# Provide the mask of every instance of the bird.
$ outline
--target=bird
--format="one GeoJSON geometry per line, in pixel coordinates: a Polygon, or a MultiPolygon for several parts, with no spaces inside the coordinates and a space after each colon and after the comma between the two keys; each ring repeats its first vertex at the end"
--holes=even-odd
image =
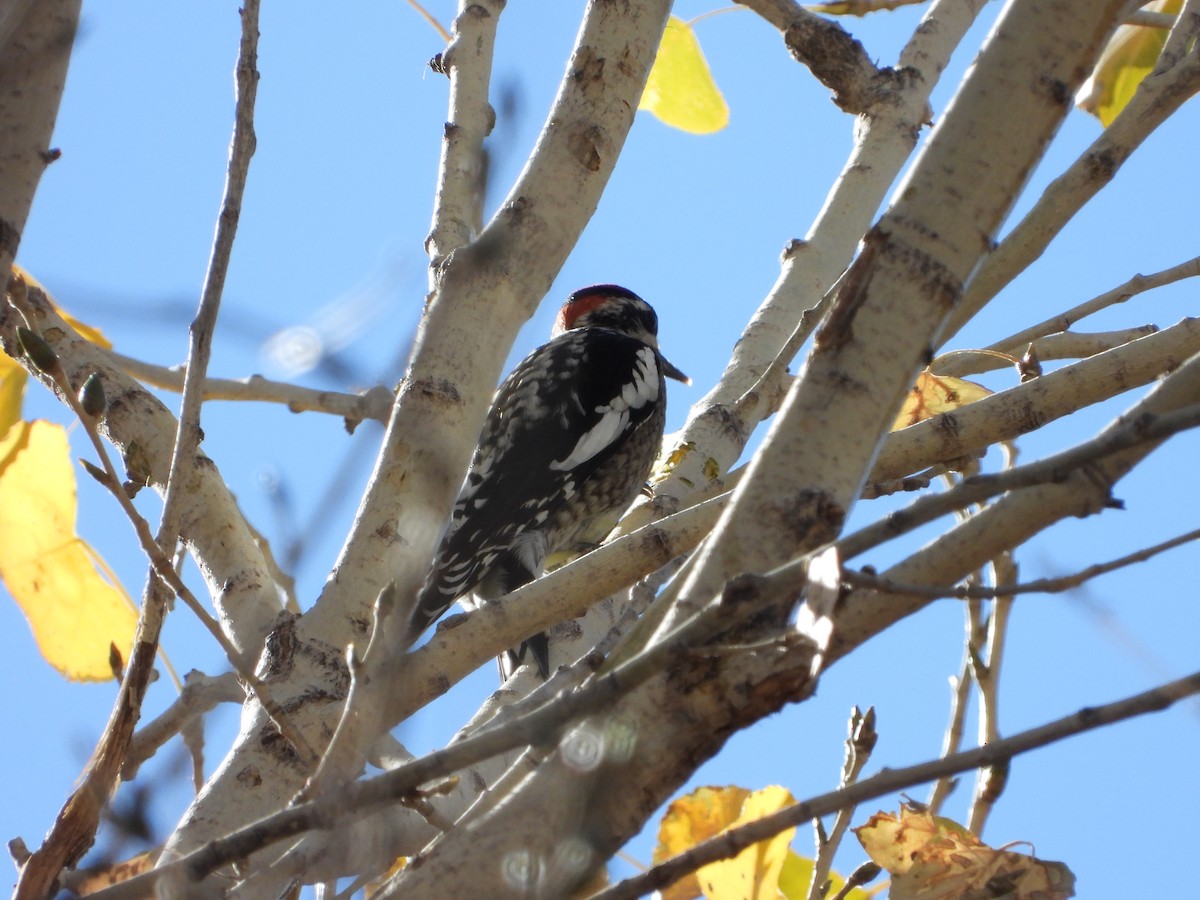
{"type": "MultiPolygon", "coordinates": [[[[471,594],[480,602],[493,602],[540,576],[551,554],[598,545],[644,487],[661,445],[666,418],[666,377],[690,384],[690,380],[658,351],[658,317],[651,306],[631,290],[612,284],[597,284],[572,292],[559,311],[550,338],[515,367],[496,392],[475,451],[429,573],[419,593],[409,631],[417,636],[459,599],[471,594]]],[[[549,638],[542,632],[499,659],[504,680],[530,655],[542,680],[549,676],[549,638]]]]}

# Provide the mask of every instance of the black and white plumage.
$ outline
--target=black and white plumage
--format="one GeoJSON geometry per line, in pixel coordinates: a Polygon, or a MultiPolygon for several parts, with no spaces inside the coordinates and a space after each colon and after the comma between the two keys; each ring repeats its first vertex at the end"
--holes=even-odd
{"type": "MultiPolygon", "coordinates": [[[[572,293],[559,312],[550,341],[532,352],[512,372],[497,391],[466,478],[416,608],[412,631],[420,633],[462,596],[472,594],[484,601],[495,600],[540,576],[547,558],[557,551],[600,542],[643,487],[660,447],[665,422],[666,400],[664,377],[688,380],[657,351],[657,316],[646,302],[626,288],[598,284],[572,293]]],[[[509,651],[512,664],[521,661],[528,647],[543,679],[548,673],[548,641],[544,634],[528,639],[517,652],[509,651]]]]}

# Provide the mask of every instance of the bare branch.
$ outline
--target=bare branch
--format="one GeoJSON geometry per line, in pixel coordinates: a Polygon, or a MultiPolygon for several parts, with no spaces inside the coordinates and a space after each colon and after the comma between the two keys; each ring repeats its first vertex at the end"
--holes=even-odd
{"type": "Polygon", "coordinates": [[[978,748],[908,767],[886,771],[851,786],[800,802],[750,823],[725,832],[612,887],[592,895],[591,900],[631,900],[668,885],[708,863],[734,856],[746,848],[812,818],[948,775],[1006,762],[1016,756],[1088,731],[1144,714],[1163,711],[1181,700],[1200,692],[1200,672],[1102,706],[1084,708],[1071,715],[978,748]]]}
{"type": "Polygon", "coordinates": [[[436,18],[417,0],[406,0],[409,4],[439,35],[445,42],[450,43],[451,36],[436,18]]]}
{"type": "Polygon", "coordinates": [[[0,19],[0,120],[6,124],[0,135],[0,157],[4,162],[4,176],[0,181],[0,287],[7,284],[37,186],[46,167],[59,155],[49,146],[60,103],[70,55],[79,20],[80,0],[53,0],[49,2],[7,3],[0,19]]]}
{"type": "MultiPolygon", "coordinates": [[[[90,760],[81,783],[72,793],[43,844],[23,866],[15,896],[31,900],[49,895],[61,869],[73,865],[93,842],[101,807],[115,786],[145,696],[169,597],[154,575],[165,576],[177,594],[184,597],[221,644],[236,669],[241,669],[247,660],[235,646],[183,586],[165,553],[177,542],[186,489],[199,445],[199,382],[206,368],[212,331],[234,233],[249,156],[253,148],[252,116],[256,74],[259,0],[244,0],[242,37],[238,65],[238,105],[227,190],[208,279],[197,320],[193,324],[188,379],[183,392],[183,406],[164,495],[163,514],[157,538],[142,543],[150,555],[151,570],[136,627],[133,649],[109,722],[90,760]]],[[[83,408],[62,365],[57,361],[47,374],[54,378],[68,403],[82,422],[103,462],[109,487],[135,524],[143,523],[121,485],[96,428],[93,415],[83,408]]],[[[23,279],[17,288],[22,306],[26,300],[23,279]]]]}
{"type": "Polygon", "coordinates": [[[1101,458],[1147,442],[1157,441],[1183,430],[1200,426],[1200,404],[1160,414],[1146,413],[1128,418],[1123,417],[1095,438],[1042,460],[999,473],[973,475],[945,493],[921,497],[908,507],[845,537],[838,542],[843,559],[849,559],[899,534],[953,511],[1015,489],[1043,483],[1062,481],[1068,473],[1080,469],[1101,458]]]}
{"type": "Polygon", "coordinates": [[[988,254],[972,277],[941,338],[943,343],[948,340],[1004,287],[1041,255],[1052,240],[1072,217],[1113,178],[1133,151],[1163,122],[1200,89],[1200,52],[1193,51],[1166,70],[1157,69],[1144,79],[1132,99],[1116,118],[1075,162],[1047,188],[1039,200],[995,250],[988,254]]]}
{"type": "Polygon", "coordinates": [[[1000,441],[1014,439],[1084,407],[1145,384],[1180,366],[1200,350],[1200,319],[1185,319],[1170,328],[1034,379],[968,405],[888,435],[869,480],[890,481],[933,464],[975,454],[1000,441]]]}
{"type": "MultiPolygon", "coordinates": [[[[950,718],[943,740],[941,756],[946,757],[959,751],[962,745],[968,703],[973,682],[973,672],[972,657],[975,646],[984,638],[979,629],[977,607],[964,604],[964,616],[965,626],[963,658],[958,675],[951,677],[951,695],[950,718]]],[[[937,779],[932,789],[928,805],[931,812],[936,815],[957,784],[957,779],[945,775],[937,779]]]]}
{"type": "Polygon", "coordinates": [[[957,584],[937,586],[895,582],[867,572],[847,570],[843,573],[846,583],[857,588],[865,588],[883,593],[898,594],[918,594],[931,599],[947,598],[977,600],[1004,598],[1033,593],[1059,593],[1076,589],[1088,581],[1117,570],[1146,561],[1166,551],[1200,539],[1200,528],[1104,563],[1098,563],[1068,575],[1038,579],[1021,583],[998,584],[993,586],[957,584]]]}
{"type": "MultiPolygon", "coordinates": [[[[276,382],[255,374],[243,379],[205,378],[202,385],[202,400],[257,401],[283,404],[292,412],[316,411],[341,416],[353,423],[368,419],[387,423],[394,395],[386,388],[377,385],[358,395],[312,389],[284,382],[276,382]]],[[[187,367],[167,367],[150,364],[112,351],[107,351],[112,360],[123,369],[147,384],[168,390],[182,391],[187,367]]]]}
{"type": "Polygon", "coordinates": [[[1089,358],[1156,333],[1160,330],[1156,325],[1148,324],[1111,331],[1090,333],[1078,332],[1062,332],[1050,335],[1025,346],[1012,345],[1004,351],[967,349],[948,352],[936,358],[929,368],[939,375],[965,376],[1013,366],[1013,357],[1025,367],[1024,357],[1032,355],[1039,363],[1054,360],[1089,358]]]}
{"type": "MultiPolygon", "coordinates": [[[[253,120],[258,81],[257,56],[259,0],[247,0],[240,10],[242,29],[236,72],[237,95],[234,128],[224,192],[199,308],[190,328],[190,342],[177,431],[164,498],[162,518],[157,541],[165,548],[178,540],[182,508],[180,496],[194,466],[201,435],[199,423],[204,381],[211,352],[211,344],[236,233],[249,166],[256,144],[253,120]]],[[[259,645],[239,648],[252,659],[258,654],[259,645]]]]}
{"type": "Polygon", "coordinates": [[[245,697],[245,692],[232,672],[210,678],[194,671],[186,676],[184,688],[175,702],[151,722],[143,727],[133,736],[122,764],[121,777],[124,782],[132,780],[143,763],[157,752],[163,745],[187,726],[220,703],[241,702],[245,697]]]}
{"type": "MultiPolygon", "coordinates": [[[[771,391],[754,391],[767,369],[791,362],[783,349],[800,347],[819,323],[815,308],[844,273],[885,195],[911,154],[921,128],[929,119],[928,99],[952,53],[984,5],[983,0],[937,0],[902,51],[897,66],[910,74],[911,82],[886,102],[881,98],[870,114],[858,118],[855,131],[855,144],[820,213],[803,241],[790,241],[783,253],[780,276],[746,327],[718,384],[693,406],[682,432],[665,440],[667,449],[694,447],[672,469],[668,478],[656,484],[656,502],[666,508],[714,482],[713,472],[726,473],[741,454],[755,426],[774,410],[771,391]]],[[[643,507],[630,519],[631,528],[644,524],[654,512],[643,507]]],[[[787,1],[778,7],[789,11],[796,5],[787,1]]]]}
{"type": "Polygon", "coordinates": [[[460,0],[458,14],[453,23],[453,37],[438,61],[438,70],[448,75],[450,80],[449,116],[444,129],[431,232],[425,242],[434,268],[451,252],[477,237],[482,228],[482,207],[485,174],[482,147],[495,122],[495,112],[488,102],[492,60],[498,18],[504,7],[504,0],[460,0]]]}
{"type": "MultiPolygon", "coordinates": [[[[874,708],[870,706],[865,714],[856,706],[852,711],[849,723],[849,733],[845,741],[845,751],[842,771],[838,787],[843,789],[857,782],[872,753],[878,737],[875,726],[876,720],[874,708]]],[[[851,805],[838,810],[833,827],[828,836],[822,836],[818,841],[808,896],[810,900],[823,900],[825,884],[832,867],[833,860],[855,812],[855,806],[851,805]]],[[[818,817],[813,823],[821,834],[820,821],[818,817]]]]}
{"type": "MultiPolygon", "coordinates": [[[[999,692],[1009,620],[1013,601],[1011,597],[1000,597],[994,601],[987,622],[985,641],[971,657],[975,664],[973,670],[979,698],[977,740],[981,746],[1000,739],[999,716],[999,692]]],[[[979,770],[976,777],[976,788],[968,816],[968,829],[980,837],[987,819],[1007,784],[1008,770],[1007,762],[979,770]]],[[[1010,552],[1004,552],[991,562],[994,587],[1000,588],[1017,582],[1017,567],[1010,552]]],[[[1011,466],[1012,458],[1010,453],[1007,464],[1011,466]]]]}
{"type": "MultiPolygon", "coordinates": [[[[1018,355],[1023,354],[1028,344],[1037,340],[1038,351],[1042,358],[1055,358],[1043,352],[1049,341],[1040,339],[1053,335],[1057,338],[1074,324],[1084,318],[1149,290],[1200,275],[1200,255],[1176,266],[1148,275],[1135,275],[1123,284],[1066,311],[991,344],[986,349],[1018,355]]],[[[932,365],[940,374],[961,375],[971,372],[986,371],[958,356],[946,358],[939,357],[932,365]]]]}
{"type": "Polygon", "coordinates": [[[880,94],[887,93],[889,87],[882,83],[894,77],[895,73],[875,67],[861,44],[835,22],[810,12],[792,0],[737,0],[740,4],[752,9],[782,32],[788,50],[797,61],[807,66],[820,81],[833,92],[835,103],[844,111],[855,114],[865,113],[876,105],[880,94]]]}

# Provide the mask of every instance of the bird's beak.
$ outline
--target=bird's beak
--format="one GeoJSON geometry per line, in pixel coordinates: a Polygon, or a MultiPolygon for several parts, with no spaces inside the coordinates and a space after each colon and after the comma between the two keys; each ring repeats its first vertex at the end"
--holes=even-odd
{"type": "Polygon", "coordinates": [[[660,354],[660,359],[664,374],[668,377],[690,386],[692,382],[690,378],[681,371],[660,354]]]}

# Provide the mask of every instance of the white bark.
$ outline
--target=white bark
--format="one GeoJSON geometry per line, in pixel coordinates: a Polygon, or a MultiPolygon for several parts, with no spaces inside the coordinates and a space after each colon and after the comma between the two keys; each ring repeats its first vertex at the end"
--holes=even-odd
{"type": "MultiPolygon", "coordinates": [[[[887,71],[876,77],[874,102],[857,118],[854,146],[820,213],[803,241],[794,242],[785,250],[779,277],[739,339],[719,384],[693,407],[682,430],[666,439],[665,446],[691,448],[656,487],[656,511],[669,510],[696,486],[703,488],[718,474],[724,474],[740,456],[755,426],[774,411],[765,392],[750,395],[752,402],[742,400],[786,348],[790,337],[850,263],[858,244],[916,144],[921,127],[929,120],[929,97],[952,54],[983,5],[981,1],[942,0],[933,4],[900,56],[895,72],[887,71]]],[[[644,508],[632,517],[628,527],[636,527],[648,520],[652,512],[644,508]]],[[[787,29],[787,16],[771,18],[775,25],[787,29]]],[[[793,347],[782,360],[785,365],[799,348],[793,347]]]]}
{"type": "Polygon", "coordinates": [[[53,158],[50,142],[64,86],[69,58],[79,21],[80,0],[13,0],[0,9],[0,192],[0,279],[6,284],[40,177],[53,158]]]}
{"type": "MultiPolygon", "coordinates": [[[[1200,51],[1193,45],[1189,54],[1178,56],[1165,55],[1155,70],[1142,81],[1130,102],[1084,153],[1046,189],[1042,197],[998,247],[989,254],[971,280],[942,339],[949,339],[1007,284],[1039,258],[1067,222],[1116,175],[1129,156],[1162,123],[1200,89],[1200,51]]],[[[1181,15],[1171,39],[1194,40],[1200,29],[1200,13],[1195,2],[1190,4],[1191,15],[1181,15]]]]}
{"type": "MultiPolygon", "coordinates": [[[[181,500],[180,519],[182,540],[188,545],[210,593],[224,632],[238,650],[254,654],[283,608],[270,571],[256,541],[213,461],[198,452],[181,500]]],[[[72,385],[80,387],[93,373],[100,378],[108,402],[99,426],[102,433],[119,449],[129,482],[148,485],[161,493],[166,486],[177,420],[165,406],[111,361],[106,352],[78,335],[49,304],[40,289],[28,289],[29,304],[37,316],[42,335],[56,353],[72,385]]],[[[15,328],[23,322],[8,304],[0,308],[0,333],[6,347],[16,347],[15,328]]]]}

